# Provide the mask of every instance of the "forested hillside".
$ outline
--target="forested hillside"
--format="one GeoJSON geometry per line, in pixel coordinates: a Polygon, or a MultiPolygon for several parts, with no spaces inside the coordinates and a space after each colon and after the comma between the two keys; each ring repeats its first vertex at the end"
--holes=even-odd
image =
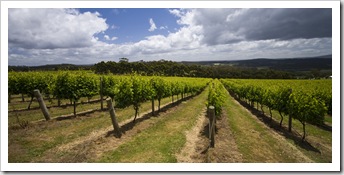
{"type": "Polygon", "coordinates": [[[326,78],[332,75],[332,60],[330,55],[326,57],[310,58],[276,59],[258,59],[234,61],[217,61],[195,62],[176,62],[164,60],[154,61],[149,61],[129,62],[129,58],[120,58],[120,62],[111,61],[105,62],[103,61],[93,65],[74,65],[70,64],[50,65],[27,67],[29,66],[9,66],[9,71],[58,70],[92,70],[96,73],[101,74],[107,73],[120,74],[130,74],[134,72],[143,75],[158,75],[169,76],[192,77],[221,78],[243,78],[266,79],[293,79],[297,78],[306,79],[314,79],[326,78]]]}

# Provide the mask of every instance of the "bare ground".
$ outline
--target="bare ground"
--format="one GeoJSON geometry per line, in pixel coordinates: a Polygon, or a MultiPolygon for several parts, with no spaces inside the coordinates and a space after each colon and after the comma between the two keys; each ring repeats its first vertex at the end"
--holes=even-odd
{"type": "Polygon", "coordinates": [[[204,163],[208,162],[213,163],[227,163],[242,162],[242,154],[238,150],[233,136],[228,124],[228,117],[225,112],[220,119],[216,121],[215,148],[209,148],[208,129],[209,125],[209,121],[206,115],[206,109],[204,109],[196,124],[193,129],[187,132],[186,135],[187,141],[184,147],[180,153],[176,155],[178,162],[193,163],[204,163]]]}
{"type": "Polygon", "coordinates": [[[217,119],[216,126],[217,128],[215,138],[215,148],[212,148],[208,150],[208,162],[215,163],[235,163],[242,162],[243,160],[242,155],[239,151],[231,130],[228,123],[228,116],[224,109],[223,112],[222,116],[218,121],[217,119]]]}
{"type": "MultiPolygon", "coordinates": [[[[207,122],[207,118],[205,117],[206,109],[207,108],[203,109],[201,115],[199,116],[195,126],[190,130],[186,132],[186,142],[180,153],[176,154],[177,162],[186,163],[196,163],[204,162],[204,156],[201,154],[196,150],[198,146],[199,142],[206,142],[206,140],[202,141],[201,135],[201,131],[204,126],[207,122]]],[[[204,143],[200,147],[207,146],[204,143]]]]}

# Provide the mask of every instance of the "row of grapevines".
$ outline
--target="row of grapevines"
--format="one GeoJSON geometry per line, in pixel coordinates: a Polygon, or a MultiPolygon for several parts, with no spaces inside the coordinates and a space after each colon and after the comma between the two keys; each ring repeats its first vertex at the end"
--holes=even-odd
{"type": "Polygon", "coordinates": [[[323,124],[326,112],[330,113],[329,109],[332,104],[332,100],[331,81],[325,80],[320,81],[308,80],[309,81],[303,80],[232,80],[226,79],[222,81],[228,90],[236,94],[239,99],[245,100],[253,106],[256,102],[258,107],[258,102],[261,106],[262,113],[263,111],[262,105],[268,106],[271,118],[272,116],[271,110],[277,110],[281,116],[280,126],[283,120],[283,115],[289,115],[289,131],[291,131],[291,119],[293,118],[298,120],[302,123],[304,132],[303,139],[305,138],[305,123],[323,124]]]}
{"type": "Polygon", "coordinates": [[[48,74],[46,74],[42,72],[24,72],[26,73],[20,72],[10,72],[8,75],[8,85],[9,103],[10,101],[10,96],[12,95],[19,94],[23,94],[27,95],[32,98],[31,99],[28,109],[30,109],[30,108],[34,95],[33,90],[38,89],[42,92],[48,94],[52,91],[52,82],[54,81],[54,77],[48,74]]]}
{"type": "Polygon", "coordinates": [[[116,101],[116,106],[121,108],[133,105],[135,111],[135,116],[137,116],[140,106],[144,101],[157,99],[159,103],[159,111],[161,98],[172,96],[172,102],[175,95],[181,95],[182,99],[187,94],[200,92],[206,85],[209,79],[195,78],[167,77],[150,77],[134,75],[124,76],[105,75],[100,76],[90,72],[82,71],[62,71],[60,72],[27,72],[23,73],[13,72],[9,73],[9,94],[18,94],[20,93],[33,95],[33,90],[37,89],[46,94],[51,94],[58,99],[68,99],[72,102],[74,102],[74,113],[75,115],[76,102],[82,97],[91,97],[100,93],[105,96],[109,96],[116,101]]]}
{"type": "Polygon", "coordinates": [[[216,79],[212,81],[209,86],[209,90],[207,102],[207,107],[212,106],[214,106],[215,110],[215,114],[216,116],[220,116],[222,109],[223,104],[225,101],[225,89],[222,84],[218,79],[216,79]]]}
{"type": "Polygon", "coordinates": [[[97,80],[98,76],[92,73],[83,71],[63,71],[59,72],[9,72],[8,85],[8,90],[9,96],[15,94],[25,94],[30,96],[31,100],[28,109],[29,109],[34,96],[33,90],[39,89],[41,93],[46,94],[49,98],[51,94],[60,101],[62,99],[68,99],[72,102],[74,102],[74,115],[76,110],[76,102],[82,97],[87,97],[89,98],[99,93],[99,80],[97,80]]]}
{"type": "Polygon", "coordinates": [[[65,72],[61,72],[61,73],[57,75],[55,81],[52,85],[52,92],[54,96],[58,99],[68,99],[72,101],[74,105],[74,115],[76,115],[76,102],[82,97],[87,97],[89,98],[99,93],[99,83],[98,78],[96,75],[92,74],[85,74],[84,72],[78,73],[65,72]]]}
{"type": "Polygon", "coordinates": [[[167,77],[148,77],[135,75],[127,76],[115,76],[107,75],[102,77],[103,94],[106,96],[109,96],[116,101],[116,106],[122,108],[131,105],[135,108],[135,116],[134,121],[138,114],[141,104],[146,101],[151,100],[154,104],[154,99],[158,99],[158,108],[160,111],[160,105],[161,99],[167,97],[177,95],[181,95],[183,99],[186,93],[191,93],[195,94],[203,90],[207,83],[208,79],[192,79],[176,77],[171,78],[167,77]]]}

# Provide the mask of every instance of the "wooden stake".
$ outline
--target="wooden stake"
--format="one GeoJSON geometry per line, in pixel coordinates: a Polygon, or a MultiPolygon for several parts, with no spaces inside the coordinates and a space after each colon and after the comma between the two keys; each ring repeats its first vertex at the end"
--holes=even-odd
{"type": "Polygon", "coordinates": [[[50,120],[50,115],[47,108],[41,95],[39,90],[37,88],[35,91],[34,89],[34,94],[38,101],[40,107],[44,116],[47,121],[50,120]]]}
{"type": "Polygon", "coordinates": [[[101,104],[101,110],[103,110],[103,79],[104,78],[100,77],[100,98],[101,102],[100,100],[101,104]]]}
{"type": "Polygon", "coordinates": [[[215,110],[214,106],[209,106],[208,110],[209,122],[209,135],[210,143],[210,147],[214,148],[215,144],[215,121],[216,119],[215,114],[215,110]]]}
{"type": "Polygon", "coordinates": [[[111,119],[114,129],[115,135],[119,137],[121,137],[121,133],[120,128],[116,119],[115,112],[114,108],[112,104],[112,100],[110,97],[106,99],[107,103],[107,107],[108,107],[111,119]]]}

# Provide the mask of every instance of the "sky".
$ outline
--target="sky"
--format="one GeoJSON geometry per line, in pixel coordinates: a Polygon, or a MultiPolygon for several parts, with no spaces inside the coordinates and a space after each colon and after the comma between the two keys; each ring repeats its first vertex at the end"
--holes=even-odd
{"type": "Polygon", "coordinates": [[[313,9],[307,8],[271,8],[267,9],[259,8],[247,8],[243,9],[223,8],[168,9],[156,8],[149,9],[139,8],[103,8],[91,9],[27,8],[10,8],[8,12],[8,27],[9,65],[25,65],[29,66],[66,63],[71,64],[93,64],[103,61],[119,61],[119,58],[125,57],[132,61],[150,61],[155,60],[190,61],[223,60],[237,60],[259,58],[287,58],[316,56],[332,54],[332,10],[320,8],[313,9]]]}

